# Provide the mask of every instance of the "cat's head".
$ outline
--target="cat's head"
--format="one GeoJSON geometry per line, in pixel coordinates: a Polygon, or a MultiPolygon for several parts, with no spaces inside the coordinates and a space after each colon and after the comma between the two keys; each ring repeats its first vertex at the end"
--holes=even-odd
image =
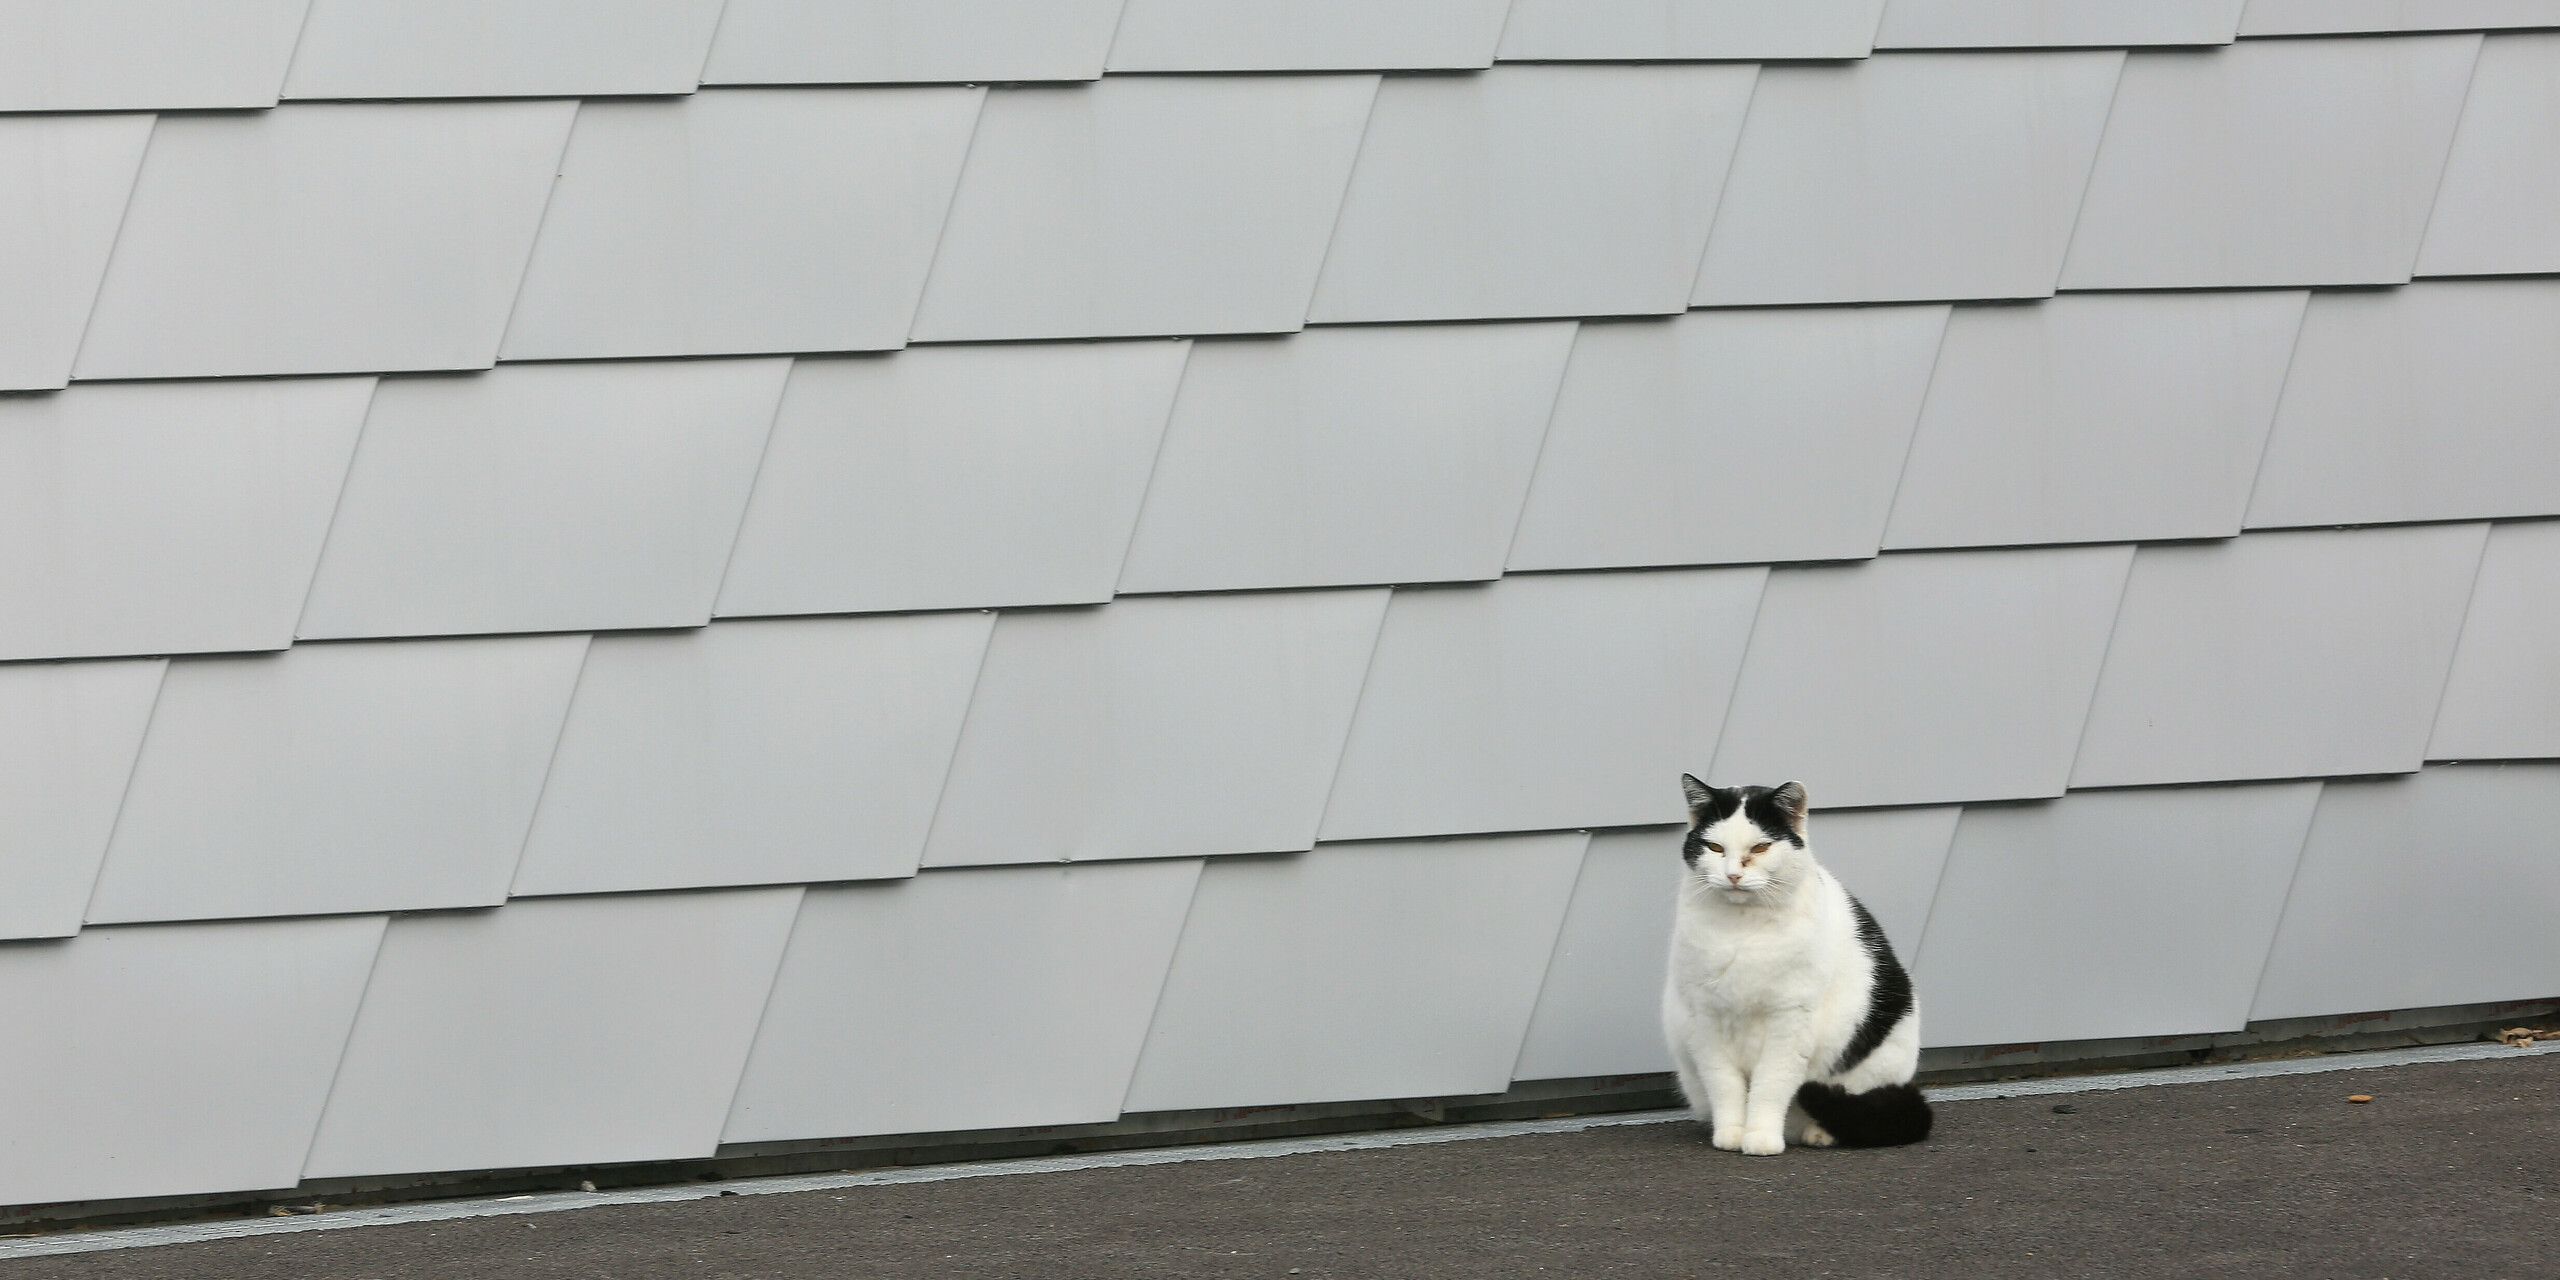
{"type": "Polygon", "coordinates": [[[1685,773],[1682,782],[1691,822],[1682,853],[1698,886],[1717,892],[1728,902],[1749,903],[1774,886],[1783,888],[1798,881],[1804,854],[1807,796],[1803,784],[1792,780],[1777,787],[1714,788],[1685,773]]]}

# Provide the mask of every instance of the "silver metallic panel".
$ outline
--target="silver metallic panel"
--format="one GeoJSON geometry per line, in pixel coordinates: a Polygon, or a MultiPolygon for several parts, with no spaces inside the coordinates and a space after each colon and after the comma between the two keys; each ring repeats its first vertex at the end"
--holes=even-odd
{"type": "Polygon", "coordinates": [[[1378,80],[1374,76],[1126,77],[1074,88],[1008,88],[989,96],[912,331],[915,341],[1284,332],[1301,328],[1378,80]]]}
{"type": "Polygon", "coordinates": [[[796,361],[715,607],[722,616],[1101,602],[1112,596],[1185,363],[1186,343],[1156,342],[983,345],[915,348],[890,356],[796,361]]]}
{"type": "Polygon", "coordinates": [[[2560,812],[2560,763],[2437,766],[2400,778],[2331,782],[2326,787],[2249,1017],[2267,1019],[2541,998],[2560,988],[2560,949],[2551,946],[2550,906],[2560,899],[2560,863],[2549,855],[2553,812],[2560,812]]]}
{"type": "Polygon", "coordinates": [[[1774,570],[1715,758],[1714,778],[1724,785],[1804,779],[1816,806],[1903,805],[2058,795],[2062,791],[2133,553],[2123,546],[1887,556],[1861,565],[1774,570]]]}
{"type": "Polygon", "coordinates": [[[0,880],[9,886],[0,899],[0,939],[68,936],[79,931],[162,679],[165,660],[0,665],[0,811],[9,817],[0,827],[0,880]]]}
{"type": "Polygon", "coordinates": [[[2302,292],[2065,295],[2031,305],[1956,308],[1884,532],[1884,545],[1892,549],[2216,537],[2238,534],[2308,297],[2302,292]]]}
{"type": "Polygon", "coordinates": [[[1778,66],[1762,71],[1691,300],[1696,306],[2039,297],[2053,292],[2124,55],[2116,52],[1883,55],[1843,66],[1778,66]]]}
{"type": "Polygon", "coordinates": [[[672,101],[595,102],[582,105],[502,349],[507,360],[891,349],[904,345],[984,91],[955,87],[931,89],[718,90],[672,101]]]}
{"type": "Polygon", "coordinates": [[[705,1157],[713,1153],[803,892],[792,888],[527,900],[494,911],[402,916],[385,936],[302,1174],[308,1178],[705,1157]]]}
{"type": "Polygon", "coordinates": [[[1119,584],[1123,593],[1486,579],[1500,576],[1575,334],[1571,323],[1324,328],[1281,338],[1202,342],[1194,345],[1119,584]]]}
{"type": "Polygon", "coordinates": [[[1490,584],[1397,590],[1389,608],[1320,832],[1327,840],[1659,823],[1684,817],[1676,778],[1708,758],[1768,571],[1750,568],[1613,574],[1512,576],[1490,584]]]}
{"type": "Polygon", "coordinates": [[[1513,570],[1865,558],[1875,553],[1948,317],[1944,306],[1707,311],[1667,320],[1585,324],[1578,336],[1509,557],[1513,570]],[[1780,500],[1739,479],[1742,472],[1788,477],[1786,487],[1820,500],[1780,500]]]}
{"type": "Polygon", "coordinates": [[[1968,808],[1959,825],[1916,970],[1925,1044],[1988,1045],[2238,1031],[2253,1015],[2250,1006],[2322,786],[2308,782],[2266,786],[2084,792],[2030,805],[1968,808]]]}
{"type": "Polygon", "coordinates": [[[727,0],[703,77],[705,84],[956,82],[1091,80],[1100,76],[1123,0],[768,0],[727,0]]]}
{"type": "Polygon", "coordinates": [[[2492,526],[2426,751],[2428,759],[2480,759],[2560,757],[2560,521],[2537,521],[2492,526]]]}
{"type": "Polygon", "coordinates": [[[1751,92],[1753,67],[1723,65],[1634,67],[1508,66],[1472,75],[1391,77],[1382,84],[1307,318],[1322,322],[1674,313],[1683,309],[1751,92]]]}
{"type": "Polygon", "coordinates": [[[2479,36],[2363,40],[2249,41],[2206,52],[2136,52],[2129,57],[2060,278],[2063,289],[2273,286],[2407,281],[2454,132],[2479,36]]]}
{"type": "Polygon", "coordinates": [[[1124,1105],[1127,1112],[1501,1092],[1509,1083],[1589,837],[1567,833],[1418,842],[1324,845],[1302,856],[1214,860],[1205,868],[1124,1105]]]}
{"type": "Polygon", "coordinates": [[[1014,612],[999,617],[923,860],[927,867],[1293,850],[1312,846],[1388,598],[1384,590],[1126,598],[1096,609],[1014,612]]]}
{"type": "Polygon", "coordinates": [[[572,636],[300,646],[281,654],[177,661],[166,678],[88,912],[93,922],[269,916],[490,905],[503,899],[558,735],[587,637],[572,636]]]}
{"type": "Polygon", "coordinates": [[[516,365],[467,376],[387,379],[377,388],[297,633],[306,639],[701,625],[708,620],[790,364],[785,360],[516,365]]]}
{"type": "Polygon", "coordinates": [[[2482,524],[2353,531],[2254,534],[2216,544],[2143,547],[2137,556],[2070,780],[2074,788],[2396,772],[2418,769],[2488,528],[2482,524]]]}
{"type": "Polygon", "coordinates": [[[312,0],[283,88],[284,97],[332,99],[682,94],[695,90],[722,0],[312,0]]]}
{"type": "Polygon", "coordinates": [[[1196,859],[1078,866],[935,871],[898,884],[812,888],[805,900],[722,1136],[728,1142],[1102,1122],[1117,1117],[1202,869],[1196,859]]]}
{"type": "Polygon", "coordinates": [[[972,612],[875,618],[724,622],[697,630],[597,636],[589,650],[514,881],[515,895],[850,880],[914,874],[995,618],[972,612]]]}

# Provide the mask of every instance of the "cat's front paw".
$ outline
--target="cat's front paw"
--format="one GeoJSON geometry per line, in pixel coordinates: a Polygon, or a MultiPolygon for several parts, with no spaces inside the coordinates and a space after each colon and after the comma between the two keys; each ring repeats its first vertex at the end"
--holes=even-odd
{"type": "Polygon", "coordinates": [[[1735,1151],[1744,1149],[1744,1139],[1739,1129],[1717,1126],[1711,1129],[1710,1142],[1714,1148],[1726,1151],[1735,1151]]]}
{"type": "Polygon", "coordinates": [[[1807,1123],[1795,1140],[1797,1145],[1819,1148],[1827,1148],[1836,1145],[1836,1139],[1818,1124],[1807,1123]]]}
{"type": "Polygon", "coordinates": [[[1786,1144],[1782,1136],[1774,1132],[1745,1133],[1738,1147],[1745,1155],[1768,1156],[1780,1154],[1785,1148],[1786,1144]]]}

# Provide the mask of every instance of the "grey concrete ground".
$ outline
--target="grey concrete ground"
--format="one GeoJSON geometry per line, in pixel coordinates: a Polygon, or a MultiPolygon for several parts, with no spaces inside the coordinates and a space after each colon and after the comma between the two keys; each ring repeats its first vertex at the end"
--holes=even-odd
{"type": "Polygon", "coordinates": [[[245,1280],[533,1280],[554,1277],[786,1278],[815,1277],[1966,1277],[2287,1276],[2491,1280],[2560,1274],[2560,1054],[1940,1105],[1938,1134],[1923,1147],[1868,1152],[1794,1151],[1767,1160],[1715,1152],[1689,1124],[1646,1125],[1425,1146],[881,1186],[352,1229],[0,1262],[0,1280],[241,1277],[245,1280]]]}

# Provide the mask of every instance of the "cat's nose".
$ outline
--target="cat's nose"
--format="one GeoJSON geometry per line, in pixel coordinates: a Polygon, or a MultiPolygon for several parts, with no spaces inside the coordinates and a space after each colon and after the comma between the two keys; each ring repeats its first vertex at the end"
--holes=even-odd
{"type": "Polygon", "coordinates": [[[1729,882],[1738,884],[1742,877],[1741,873],[1735,872],[1733,873],[1728,873],[1727,878],[1729,882]]]}

